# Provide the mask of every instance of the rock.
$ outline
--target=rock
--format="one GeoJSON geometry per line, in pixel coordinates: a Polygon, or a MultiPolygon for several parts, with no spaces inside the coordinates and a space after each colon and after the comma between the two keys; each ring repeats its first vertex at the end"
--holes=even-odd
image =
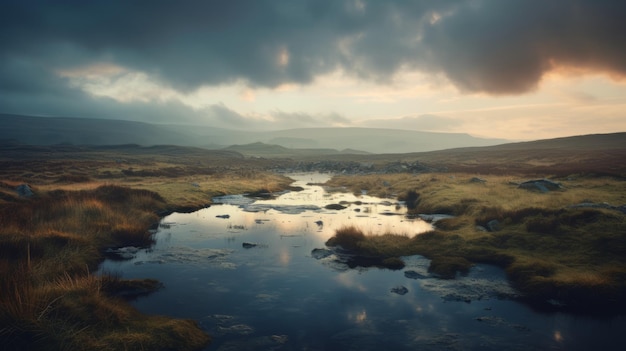
{"type": "Polygon", "coordinates": [[[502,229],[502,225],[501,224],[497,219],[494,219],[487,222],[487,230],[491,232],[494,232],[499,231],[502,229]]]}
{"type": "Polygon", "coordinates": [[[33,196],[34,194],[31,188],[26,184],[22,184],[18,186],[17,185],[16,190],[17,194],[22,197],[26,197],[28,198],[33,196]]]}
{"type": "Polygon", "coordinates": [[[519,188],[532,191],[539,191],[545,193],[551,191],[562,189],[562,187],[559,183],[546,179],[539,179],[537,180],[531,180],[523,182],[518,185],[518,189],[519,188]]]}
{"type": "Polygon", "coordinates": [[[411,279],[426,279],[430,277],[428,276],[412,270],[410,270],[404,272],[405,277],[411,279]]]}
{"type": "Polygon", "coordinates": [[[226,219],[230,218],[230,215],[226,214],[222,215],[217,215],[216,218],[221,218],[226,219]]]}
{"type": "Polygon", "coordinates": [[[330,204],[325,206],[326,209],[335,210],[342,210],[346,208],[347,207],[340,204],[330,204]]]}
{"type": "Polygon", "coordinates": [[[599,203],[595,203],[590,201],[586,201],[584,202],[567,206],[569,208],[599,208],[615,210],[626,214],[626,205],[616,206],[611,205],[605,202],[599,203]]]}
{"type": "Polygon", "coordinates": [[[234,325],[227,327],[218,326],[218,331],[222,334],[226,334],[247,335],[254,333],[254,329],[250,326],[243,324],[236,324],[238,325],[234,325]]]}
{"type": "Polygon", "coordinates": [[[469,182],[472,183],[479,183],[483,184],[486,183],[486,180],[478,177],[474,177],[472,178],[471,178],[469,182]]]}
{"type": "Polygon", "coordinates": [[[312,257],[316,259],[322,259],[332,255],[334,253],[330,250],[321,248],[316,248],[311,251],[311,253],[312,257]]]}
{"type": "Polygon", "coordinates": [[[242,247],[247,249],[256,247],[259,245],[255,243],[245,242],[243,242],[242,245],[242,247]]]}
{"type": "Polygon", "coordinates": [[[485,226],[476,225],[476,230],[484,232],[487,232],[488,231],[487,228],[483,227],[485,226]]]}
{"type": "Polygon", "coordinates": [[[319,220],[314,222],[317,226],[318,224],[318,227],[323,227],[324,224],[323,221],[319,220]]]}
{"type": "Polygon", "coordinates": [[[105,252],[108,255],[110,255],[116,258],[124,260],[129,259],[135,258],[136,254],[140,249],[136,247],[132,246],[127,246],[129,247],[123,247],[114,249],[112,248],[107,249],[105,252]]]}
{"type": "Polygon", "coordinates": [[[408,294],[408,289],[406,287],[402,286],[399,286],[392,288],[390,291],[399,295],[405,295],[407,292],[408,294]]]}

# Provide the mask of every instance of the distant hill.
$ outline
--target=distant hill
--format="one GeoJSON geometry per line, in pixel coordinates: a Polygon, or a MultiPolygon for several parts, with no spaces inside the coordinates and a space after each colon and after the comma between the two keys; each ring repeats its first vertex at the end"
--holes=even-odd
{"type": "Polygon", "coordinates": [[[486,146],[506,143],[504,139],[485,139],[459,133],[438,133],[388,129],[364,128],[308,128],[273,131],[239,131],[205,126],[167,125],[120,120],[58,117],[41,117],[0,114],[0,142],[13,142],[36,145],[72,144],[79,145],[100,145],[137,144],[145,146],[167,144],[218,149],[234,145],[260,143],[277,145],[292,149],[353,150],[349,153],[398,153],[421,152],[463,147],[486,146]]]}
{"type": "Polygon", "coordinates": [[[160,144],[176,144],[180,141],[186,139],[185,135],[147,123],[120,120],[52,117],[40,117],[0,114],[0,141],[12,141],[25,144],[38,145],[70,144],[79,145],[101,145],[138,144],[146,146],[160,144]]]}
{"type": "Polygon", "coordinates": [[[288,148],[279,145],[267,144],[260,142],[241,145],[232,145],[221,150],[234,151],[246,156],[265,157],[286,157],[309,156],[320,156],[346,154],[355,155],[366,155],[370,153],[349,149],[345,149],[341,151],[335,149],[321,148],[288,148]]]}

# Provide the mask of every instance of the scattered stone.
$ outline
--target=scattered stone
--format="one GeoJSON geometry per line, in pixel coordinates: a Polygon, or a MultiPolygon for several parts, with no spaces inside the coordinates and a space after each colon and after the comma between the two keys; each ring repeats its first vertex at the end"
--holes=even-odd
{"type": "Polygon", "coordinates": [[[217,215],[216,218],[221,218],[226,219],[230,218],[230,215],[229,214],[226,214],[222,215],[217,215]]]}
{"type": "Polygon", "coordinates": [[[487,227],[486,227],[488,231],[493,232],[499,231],[502,229],[502,225],[501,224],[497,219],[494,219],[487,222],[487,227]]]}
{"type": "Polygon", "coordinates": [[[427,275],[422,274],[413,270],[409,270],[404,272],[405,277],[411,279],[426,279],[430,277],[427,275]]]}
{"type": "Polygon", "coordinates": [[[519,188],[531,191],[539,191],[545,193],[551,191],[563,189],[562,188],[561,184],[547,179],[539,179],[537,180],[531,180],[523,182],[518,185],[518,189],[519,188]]]}
{"type": "Polygon", "coordinates": [[[600,208],[614,210],[618,211],[622,213],[626,214],[626,205],[617,206],[611,205],[610,204],[605,202],[599,203],[595,203],[590,201],[586,202],[579,203],[577,204],[569,205],[568,208],[600,208]]]}
{"type": "Polygon", "coordinates": [[[22,184],[18,186],[17,185],[16,190],[17,194],[21,197],[25,197],[28,198],[33,196],[34,194],[32,190],[29,185],[25,184],[22,184]]]}
{"type": "Polygon", "coordinates": [[[242,247],[247,249],[252,248],[259,246],[258,244],[254,243],[247,242],[243,242],[242,245],[242,247]]]}
{"type": "Polygon", "coordinates": [[[347,207],[340,204],[328,204],[330,205],[326,205],[325,208],[331,210],[342,210],[346,208],[348,208],[347,207]]]}
{"type": "Polygon", "coordinates": [[[423,220],[430,223],[435,223],[440,220],[454,217],[453,215],[443,214],[419,214],[418,217],[423,220]]]}
{"type": "Polygon", "coordinates": [[[390,291],[399,295],[404,295],[409,292],[408,288],[407,288],[403,286],[399,286],[392,288],[390,291]]]}
{"type": "Polygon", "coordinates": [[[311,251],[311,253],[312,257],[319,260],[320,259],[322,259],[330,256],[334,253],[330,250],[321,248],[316,248],[311,251]]]}
{"type": "Polygon", "coordinates": [[[254,330],[253,328],[245,324],[238,324],[227,327],[221,327],[223,326],[218,327],[218,331],[222,334],[228,334],[247,335],[251,334],[255,331],[254,330]]]}

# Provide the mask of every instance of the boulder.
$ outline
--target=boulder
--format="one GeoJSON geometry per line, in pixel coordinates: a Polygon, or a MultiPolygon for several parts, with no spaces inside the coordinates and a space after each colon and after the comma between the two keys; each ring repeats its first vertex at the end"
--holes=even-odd
{"type": "Polygon", "coordinates": [[[486,227],[487,225],[487,230],[491,232],[495,232],[500,230],[502,229],[502,225],[501,224],[497,219],[494,219],[487,222],[486,227]]]}
{"type": "Polygon", "coordinates": [[[21,197],[26,197],[28,198],[33,196],[34,194],[31,188],[26,184],[22,184],[18,186],[17,185],[16,190],[17,194],[21,197]]]}
{"type": "Polygon", "coordinates": [[[539,179],[537,180],[531,180],[523,182],[518,185],[518,189],[519,188],[532,191],[539,191],[545,193],[551,191],[563,189],[562,188],[561,184],[547,179],[539,179]]]}

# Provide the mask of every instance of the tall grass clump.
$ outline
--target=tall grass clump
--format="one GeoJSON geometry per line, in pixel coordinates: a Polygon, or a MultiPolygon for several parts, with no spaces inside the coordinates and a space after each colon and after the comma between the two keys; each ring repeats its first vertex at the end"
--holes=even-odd
{"type": "Polygon", "coordinates": [[[346,250],[350,250],[354,251],[360,249],[362,243],[365,241],[366,237],[364,233],[356,226],[347,226],[337,229],[334,236],[329,239],[326,243],[327,246],[339,246],[346,250]]]}
{"type": "Polygon", "coordinates": [[[174,349],[189,350],[200,349],[209,342],[209,338],[194,322],[160,317],[144,316],[119,297],[149,292],[159,286],[153,281],[129,282],[110,277],[95,276],[90,273],[103,259],[102,251],[111,247],[151,245],[152,237],[148,229],[160,219],[156,213],[166,207],[165,201],[155,193],[115,186],[104,186],[93,190],[75,191],[52,191],[28,200],[0,205],[0,333],[0,342],[9,349],[22,350],[117,350],[140,349],[167,350],[174,349]]]}

